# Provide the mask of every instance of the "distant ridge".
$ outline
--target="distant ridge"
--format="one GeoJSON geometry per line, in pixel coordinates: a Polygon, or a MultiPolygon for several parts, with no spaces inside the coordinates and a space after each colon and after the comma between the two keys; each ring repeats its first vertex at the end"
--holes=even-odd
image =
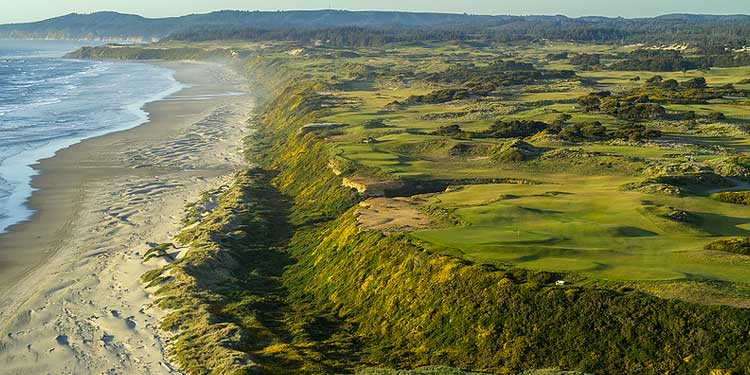
{"type": "Polygon", "coordinates": [[[35,39],[71,39],[104,40],[132,39],[153,40],[160,39],[174,32],[185,31],[195,28],[248,27],[268,29],[333,27],[352,26],[375,27],[388,25],[410,27],[466,24],[477,22],[494,24],[512,18],[507,16],[481,16],[457,14],[368,11],[350,11],[326,10],[269,12],[251,11],[233,11],[225,10],[204,14],[194,14],[178,17],[149,19],[141,16],[114,12],[99,12],[88,14],[70,14],[37,22],[0,25],[0,38],[35,39]]]}
{"type": "Polygon", "coordinates": [[[709,27],[728,26],[750,28],[750,15],[730,15],[726,16],[681,14],[673,14],[650,18],[633,19],[598,17],[571,18],[564,16],[496,16],[463,14],[380,11],[315,10],[303,11],[243,11],[225,10],[204,14],[193,14],[177,17],[151,19],[136,15],[113,12],[99,12],[88,14],[71,14],[36,22],[0,25],[0,39],[66,39],[154,41],[178,32],[185,32],[197,29],[250,28],[270,30],[296,28],[301,29],[346,27],[344,26],[373,27],[432,28],[493,29],[500,31],[539,28],[554,30],[564,30],[578,28],[605,28],[626,33],[647,32],[657,24],[662,28],[687,29],[696,25],[709,27]]]}

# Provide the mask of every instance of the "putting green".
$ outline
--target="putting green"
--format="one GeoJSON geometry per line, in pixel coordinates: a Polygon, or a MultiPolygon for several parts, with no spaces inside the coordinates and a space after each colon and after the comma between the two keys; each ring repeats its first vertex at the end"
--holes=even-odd
{"type": "Polygon", "coordinates": [[[537,185],[476,185],[432,197],[430,203],[449,209],[469,225],[450,228],[423,230],[412,234],[415,238],[437,245],[461,250],[468,259],[484,263],[510,263],[531,269],[555,271],[576,271],[595,278],[623,280],[660,280],[694,278],[750,282],[750,260],[703,250],[704,245],[717,237],[750,235],[750,213],[746,207],[719,203],[703,197],[669,197],[622,191],[617,188],[627,179],[614,177],[588,177],[547,174],[547,179],[557,183],[537,185]],[[683,211],[690,213],[691,221],[683,222],[663,217],[662,212],[683,211]]]}

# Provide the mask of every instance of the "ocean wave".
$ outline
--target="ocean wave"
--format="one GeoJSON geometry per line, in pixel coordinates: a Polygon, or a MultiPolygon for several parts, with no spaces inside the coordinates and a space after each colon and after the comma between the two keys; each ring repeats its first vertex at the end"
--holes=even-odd
{"type": "Polygon", "coordinates": [[[36,65],[32,69],[39,69],[39,74],[18,74],[16,79],[23,80],[30,87],[35,80],[37,87],[13,88],[8,96],[0,96],[0,112],[4,119],[0,123],[0,176],[9,173],[13,176],[11,185],[1,187],[11,193],[9,198],[0,198],[0,212],[9,213],[9,218],[0,219],[0,233],[9,225],[28,219],[31,211],[24,205],[32,191],[30,183],[35,171],[29,167],[39,159],[53,156],[56,151],[88,138],[135,127],[148,120],[148,114],[142,109],[146,103],[162,99],[180,90],[183,86],[176,81],[171,70],[151,65],[141,64],[59,60],[59,62],[35,60],[35,64],[54,64],[60,68],[45,70],[36,65]]]}
{"type": "Polygon", "coordinates": [[[83,71],[74,74],[77,76],[93,77],[97,77],[111,69],[111,63],[96,63],[92,65],[87,69],[83,71]]]}
{"type": "Polygon", "coordinates": [[[37,108],[55,104],[61,103],[62,99],[55,97],[56,98],[40,99],[35,101],[26,105],[29,107],[32,108],[37,108]]]}
{"type": "Polygon", "coordinates": [[[35,79],[31,80],[21,80],[15,81],[15,85],[13,86],[20,87],[28,87],[42,83],[43,83],[47,80],[44,79],[35,79]]]}

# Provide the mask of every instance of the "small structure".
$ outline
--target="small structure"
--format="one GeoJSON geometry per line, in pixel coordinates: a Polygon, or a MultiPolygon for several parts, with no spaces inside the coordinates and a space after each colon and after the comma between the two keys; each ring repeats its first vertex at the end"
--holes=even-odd
{"type": "Polygon", "coordinates": [[[305,50],[301,48],[297,48],[299,49],[295,49],[288,51],[287,52],[288,55],[297,57],[302,56],[305,54],[305,50]]]}
{"type": "Polygon", "coordinates": [[[556,286],[564,286],[566,282],[563,280],[557,280],[555,283],[556,286]]]}

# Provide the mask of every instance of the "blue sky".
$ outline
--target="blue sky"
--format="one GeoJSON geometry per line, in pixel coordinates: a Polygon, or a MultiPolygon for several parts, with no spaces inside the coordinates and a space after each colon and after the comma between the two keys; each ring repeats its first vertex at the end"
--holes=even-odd
{"type": "Polygon", "coordinates": [[[160,17],[207,12],[220,9],[273,10],[334,8],[339,9],[364,10],[399,10],[467,13],[524,15],[531,14],[562,14],[570,16],[595,15],[633,17],[652,16],[669,13],[750,14],[750,0],[554,0],[291,0],[0,0],[0,23],[34,21],[74,12],[85,13],[101,10],[113,10],[128,13],[135,13],[150,17],[160,17]]]}

